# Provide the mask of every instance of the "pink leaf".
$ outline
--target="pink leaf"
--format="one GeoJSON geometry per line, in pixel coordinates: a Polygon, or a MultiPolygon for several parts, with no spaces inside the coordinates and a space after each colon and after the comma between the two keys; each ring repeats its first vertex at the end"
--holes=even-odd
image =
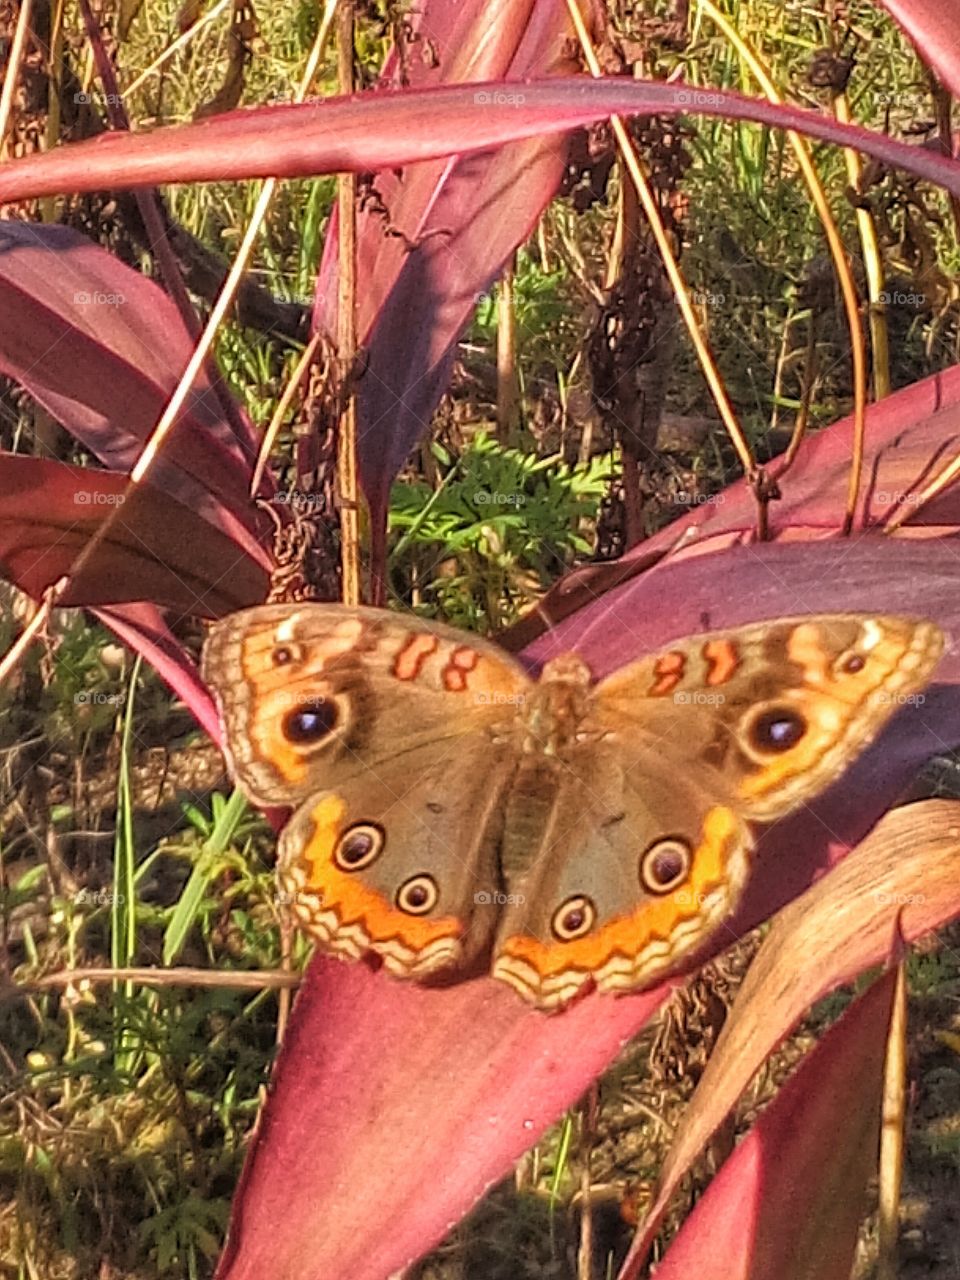
{"type": "Polygon", "coordinates": [[[113,472],[73,466],[46,459],[6,455],[2,457],[5,491],[0,499],[0,566],[4,575],[35,599],[71,569],[95,531],[116,510],[120,513],[89,564],[73,579],[60,599],[60,604],[111,605],[146,599],[190,616],[218,616],[245,605],[262,601],[268,589],[268,574],[236,542],[190,509],[145,483],[127,494],[128,477],[113,472]]]}
{"type": "MultiPolygon", "coordinates": [[[[373,528],[384,529],[390,486],[409,451],[424,432],[447,383],[457,340],[473,313],[478,295],[488,288],[511,253],[527,239],[546,205],[555,195],[567,165],[568,143],[563,134],[530,139],[488,153],[378,171],[372,177],[379,207],[372,209],[362,203],[358,221],[357,265],[361,281],[357,321],[365,355],[364,372],[358,383],[359,458],[363,485],[373,510],[373,528]]],[[[456,7],[440,0],[417,11],[414,21],[422,41],[429,40],[437,51],[437,66],[407,57],[411,85],[417,88],[466,80],[520,79],[574,71],[572,31],[566,9],[550,0],[509,0],[493,5],[483,0],[456,7]]],[[[330,222],[318,288],[315,322],[336,337],[337,210],[330,222]]],[[[383,78],[397,87],[395,74],[383,78]]]]}
{"type": "Polygon", "coordinates": [[[221,731],[216,707],[206,686],[200,679],[196,664],[189,652],[171,633],[160,610],[151,604],[142,602],[96,609],[92,612],[136,653],[142,656],[192,712],[197,721],[216,744],[221,744],[221,731]]]}
{"type": "Polygon", "coordinates": [[[234,1219],[216,1280],[259,1280],[269,1274],[288,1280],[315,1280],[334,1274],[356,1280],[386,1277],[421,1254],[494,1182],[611,1059],[664,998],[665,990],[611,1001],[599,1026],[590,1001],[555,1019],[533,1012],[498,982],[482,980],[444,991],[397,983],[366,968],[318,956],[307,971],[276,1068],[274,1083],[235,1200],[234,1219]],[[378,1228],[366,1230],[372,1212],[378,1228]]]}
{"type": "Polygon", "coordinates": [[[960,193],[960,162],[857,126],[843,125],[815,111],[769,103],[730,92],[654,82],[558,77],[534,82],[505,81],[329,99],[322,104],[282,105],[236,111],[185,126],[165,127],[138,134],[113,134],[6,164],[0,173],[0,204],[68,191],[85,191],[114,186],[135,187],[170,182],[238,180],[265,176],[300,177],[342,170],[364,172],[486,150],[535,136],[564,133],[614,114],[701,114],[790,128],[824,141],[852,147],[960,193]]]}
{"type": "MultiPolygon", "coordinates": [[[[0,371],[17,381],[69,431],[107,465],[124,472],[132,469],[191,355],[193,344],[173,303],[157,285],[81,235],[67,228],[8,221],[0,223],[0,371]]],[[[217,394],[202,374],[188,398],[186,409],[151,471],[151,483],[170,492],[226,531],[252,556],[266,562],[253,532],[260,520],[248,496],[251,457],[224,419],[217,394]]]]}
{"type": "Polygon", "coordinates": [[[895,973],[875,983],[821,1039],[724,1165],[656,1268],[657,1280],[771,1280],[849,1280],[869,1178],[876,1166],[885,1046],[892,1005],[895,973]]]}

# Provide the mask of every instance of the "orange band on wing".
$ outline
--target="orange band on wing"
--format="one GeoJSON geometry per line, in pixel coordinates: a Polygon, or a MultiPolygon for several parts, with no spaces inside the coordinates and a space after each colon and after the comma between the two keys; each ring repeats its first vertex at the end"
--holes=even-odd
{"type": "Polygon", "coordinates": [[[678,651],[671,651],[657,658],[654,668],[654,673],[658,678],[648,691],[648,696],[663,696],[673,691],[676,686],[680,681],[685,671],[686,661],[685,655],[678,651]]]}
{"type": "Polygon", "coordinates": [[[726,683],[736,672],[740,665],[740,654],[737,644],[728,640],[712,640],[703,645],[703,655],[708,664],[707,685],[714,686],[726,683]]]}
{"type": "Polygon", "coordinates": [[[439,643],[437,637],[424,633],[414,633],[398,654],[394,664],[393,673],[399,680],[406,681],[415,679],[419,674],[425,661],[437,650],[439,643]]]}
{"type": "Polygon", "coordinates": [[[479,656],[475,650],[465,646],[461,646],[455,649],[442,673],[442,679],[445,689],[454,692],[462,692],[467,688],[468,682],[467,675],[476,668],[479,662],[479,656]]]}
{"type": "Polygon", "coordinates": [[[313,831],[298,860],[306,871],[306,881],[300,892],[319,896],[321,910],[335,912],[341,926],[360,925],[373,944],[397,940],[414,951],[420,951],[438,939],[459,937],[463,929],[462,922],[451,916],[435,918],[415,917],[403,912],[379,893],[364,884],[357,873],[342,872],[333,861],[334,850],[344,828],[345,804],[335,795],[327,795],[311,811],[313,831]]]}
{"type": "MultiPolygon", "coordinates": [[[[602,926],[591,935],[571,942],[544,942],[528,935],[516,935],[507,939],[501,949],[502,954],[513,956],[527,962],[542,978],[575,970],[590,973],[598,971],[616,954],[630,958],[635,957],[654,940],[668,941],[678,925],[702,915],[702,905],[708,895],[729,885],[729,856],[739,846],[741,830],[736,813],[719,805],[706,813],[701,842],[692,856],[690,879],[676,890],[662,897],[648,898],[632,913],[617,918],[602,926]]],[[[683,950],[691,950],[692,943],[683,950]]]]}

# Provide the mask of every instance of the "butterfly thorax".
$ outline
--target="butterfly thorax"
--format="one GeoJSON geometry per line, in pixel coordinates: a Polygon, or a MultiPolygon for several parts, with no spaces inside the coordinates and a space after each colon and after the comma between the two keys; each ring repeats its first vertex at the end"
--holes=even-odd
{"type": "Polygon", "coordinates": [[[591,702],[592,673],[586,663],[575,654],[564,654],[548,662],[543,669],[540,680],[527,697],[522,716],[524,752],[554,757],[565,755],[582,737],[591,702]]]}

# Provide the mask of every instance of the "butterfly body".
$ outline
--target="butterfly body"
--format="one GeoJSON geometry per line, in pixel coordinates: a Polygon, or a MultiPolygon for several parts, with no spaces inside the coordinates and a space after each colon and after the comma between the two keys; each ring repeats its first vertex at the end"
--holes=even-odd
{"type": "Polygon", "coordinates": [[[233,772],[255,803],[295,808],[280,840],[279,875],[296,919],[324,947],[351,960],[373,953],[397,976],[456,982],[487,969],[543,1009],[561,1009],[587,987],[624,992],[648,986],[696,952],[734,909],[748,875],[753,844],[750,823],[778,818],[831,782],[902,702],[929,678],[943,640],[931,623],[853,615],[787,619],[679,641],[660,654],[630,664],[598,683],[581,657],[569,653],[547,662],[538,680],[492,644],[453,629],[378,610],[327,605],[277,606],[250,609],[214,626],[204,652],[204,675],[218,696],[233,772]]]}

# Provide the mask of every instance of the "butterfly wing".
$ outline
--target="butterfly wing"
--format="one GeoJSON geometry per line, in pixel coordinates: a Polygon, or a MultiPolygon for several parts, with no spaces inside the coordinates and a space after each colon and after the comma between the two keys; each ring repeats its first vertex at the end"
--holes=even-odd
{"type": "Polygon", "coordinates": [[[321,790],[333,788],[377,766],[426,745],[435,745],[512,722],[531,682],[522,668],[491,644],[449,628],[378,609],[327,604],[261,606],[233,614],[211,628],[204,648],[201,673],[215,693],[224,727],[226,752],[236,778],[250,799],[263,806],[293,806],[321,790]]]}
{"type": "Polygon", "coordinates": [[[381,610],[325,605],[260,607],[233,615],[211,629],[201,667],[219,702],[229,758],[240,785],[256,804],[298,806],[280,839],[280,880],[296,917],[326,949],[355,958],[369,951],[380,955],[393,973],[417,977],[464,968],[489,945],[499,911],[496,849],[502,817],[502,793],[513,768],[513,725],[531,682],[521,667],[487,643],[442,626],[431,626],[381,610]]]}
{"type": "MultiPolygon", "coordinates": [[[[493,972],[531,1002],[549,1011],[562,1008],[588,986],[619,993],[650,985],[698,948],[732,911],[747,875],[751,837],[720,777],[708,770],[697,778],[679,763],[631,739],[606,736],[602,743],[589,741],[559,766],[541,765],[539,782],[525,789],[547,798],[542,843],[527,873],[507,879],[508,906],[495,941],[493,972]]],[[[506,848],[524,819],[514,805],[522,803],[520,787],[508,806],[503,840],[506,848]]]]}
{"type": "Polygon", "coordinates": [[[396,759],[387,760],[299,807],[280,836],[279,881],[301,926],[325,949],[353,959],[374,952],[395,975],[419,978],[452,971],[461,976],[477,958],[489,951],[502,900],[497,854],[503,815],[503,795],[514,765],[507,755],[483,764],[490,751],[490,739],[482,733],[417,748],[396,759]]]}
{"type": "Polygon", "coordinates": [[[709,766],[729,781],[739,809],[748,819],[774,820],[825,788],[874,738],[891,716],[925,687],[943,651],[944,635],[934,623],[889,616],[829,615],[776,621],[685,639],[656,656],[625,667],[600,683],[597,693],[600,720],[621,731],[633,730],[679,752],[694,770],[709,766]]]}
{"type": "Polygon", "coordinates": [[[844,615],[786,620],[685,639],[664,652],[618,671],[598,685],[575,747],[562,763],[539,762],[537,780],[519,785],[507,814],[504,842],[507,854],[533,797],[540,799],[542,840],[530,868],[507,885],[514,902],[502,920],[495,945],[494,973],[542,1008],[560,1008],[593,981],[601,990],[631,990],[651,985],[701,946],[736,906],[747,875],[752,842],[747,821],[776,819],[824,788],[864,748],[890,716],[926,684],[942,650],[943,636],[933,624],[890,617],[844,615]]]}

